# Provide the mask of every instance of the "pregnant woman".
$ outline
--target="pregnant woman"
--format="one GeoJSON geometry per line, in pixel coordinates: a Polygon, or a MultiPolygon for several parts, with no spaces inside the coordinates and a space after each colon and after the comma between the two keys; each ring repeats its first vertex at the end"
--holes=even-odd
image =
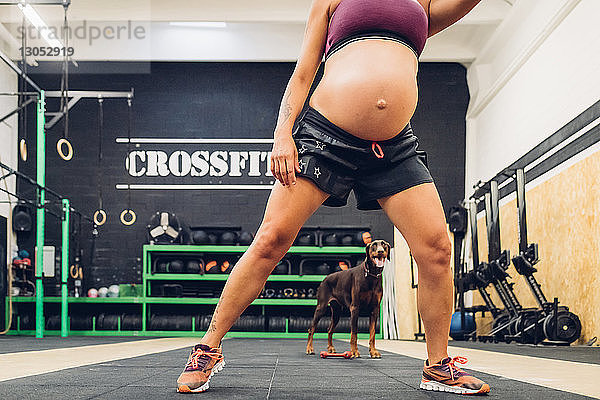
{"type": "MultiPolygon", "coordinates": [[[[252,244],[236,265],[224,288],[207,333],[192,350],[185,368],[177,382],[179,392],[201,392],[207,390],[211,376],[225,365],[220,346],[223,337],[240,315],[259,294],[274,267],[286,253],[306,220],[323,204],[330,206],[345,206],[350,191],[354,190],[360,210],[382,209],[407,241],[418,266],[419,278],[418,307],[425,329],[428,357],[424,365],[420,388],[466,394],[487,393],[490,389],[488,385],[458,368],[455,363],[464,361],[462,357],[448,358],[447,345],[452,308],[453,284],[450,264],[451,248],[441,201],[429,171],[417,155],[417,139],[412,132],[410,121],[417,105],[418,93],[417,81],[418,59],[428,38],[456,22],[470,11],[480,0],[313,0],[299,59],[284,94],[274,135],[271,169],[277,181],[270,195],[261,225],[252,244]],[[309,101],[309,106],[293,131],[294,123],[301,111],[324,55],[324,74],[309,101]]],[[[355,335],[350,342],[356,344],[355,335]]]]}

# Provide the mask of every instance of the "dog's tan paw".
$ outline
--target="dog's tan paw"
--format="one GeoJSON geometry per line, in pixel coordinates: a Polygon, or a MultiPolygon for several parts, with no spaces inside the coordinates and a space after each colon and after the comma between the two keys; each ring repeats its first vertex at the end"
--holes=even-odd
{"type": "Polygon", "coordinates": [[[306,353],[308,355],[314,355],[315,353],[313,348],[307,348],[306,353]]]}
{"type": "Polygon", "coordinates": [[[328,346],[327,351],[330,353],[335,353],[336,351],[334,347],[332,346],[328,346]]]}
{"type": "Polygon", "coordinates": [[[370,354],[371,358],[380,358],[382,357],[379,351],[378,351],[374,349],[375,350],[370,350],[370,354]]]}
{"type": "Polygon", "coordinates": [[[359,358],[361,357],[359,351],[357,350],[353,350],[355,351],[351,351],[351,358],[359,358]]]}

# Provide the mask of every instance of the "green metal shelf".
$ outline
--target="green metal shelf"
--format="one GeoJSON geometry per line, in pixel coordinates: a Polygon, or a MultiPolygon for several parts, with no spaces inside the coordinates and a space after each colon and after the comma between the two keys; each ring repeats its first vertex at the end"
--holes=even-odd
{"type": "MultiPolygon", "coordinates": [[[[101,298],[79,298],[67,297],[69,303],[105,304],[107,303],[152,304],[217,304],[219,298],[173,298],[157,297],[101,298]]],[[[316,299],[263,299],[255,299],[252,305],[314,305],[318,304],[316,299]]],[[[36,301],[35,297],[14,297],[12,302],[21,303],[31,303],[36,301]]],[[[51,303],[61,303],[61,297],[44,297],[44,302],[51,303]]]]}
{"type": "MultiPolygon", "coordinates": [[[[217,304],[219,298],[176,298],[154,297],[146,297],[144,301],[148,304],[217,304]]],[[[253,301],[250,305],[290,305],[294,306],[299,305],[309,305],[316,306],[317,299],[261,299],[260,298],[253,301]]]]}
{"type": "MultiPolygon", "coordinates": [[[[74,331],[69,331],[69,336],[118,336],[127,337],[132,336],[149,337],[199,337],[205,333],[204,331],[152,331],[148,330],[144,331],[103,331],[99,330],[91,331],[74,331]]],[[[307,333],[299,332],[229,332],[224,337],[229,338],[284,338],[303,339],[307,338],[307,333]]],[[[32,335],[36,332],[32,330],[24,330],[18,331],[12,330],[7,334],[12,335],[32,335]]],[[[350,333],[334,333],[334,339],[350,339],[350,333]]],[[[326,339],[329,334],[320,332],[314,334],[314,339],[326,339]]],[[[44,333],[50,336],[56,336],[60,335],[60,331],[56,330],[45,330],[44,333]]],[[[369,339],[369,333],[357,333],[358,339],[369,339]]]]}
{"type": "MultiPolygon", "coordinates": [[[[140,304],[144,303],[144,297],[122,297],[108,298],[110,297],[102,298],[92,298],[82,297],[78,298],[72,297],[67,297],[68,303],[85,303],[92,304],[97,303],[101,304],[112,303],[123,303],[140,304]]],[[[36,301],[36,297],[13,297],[13,302],[18,303],[27,303],[36,301]]],[[[43,302],[50,303],[61,303],[61,297],[53,297],[47,296],[43,298],[43,302]]]]}
{"type": "MultiPolygon", "coordinates": [[[[226,281],[230,275],[226,274],[208,274],[204,275],[190,274],[158,273],[160,274],[147,274],[145,277],[146,280],[166,280],[189,281],[197,281],[201,280],[206,281],[226,281]]],[[[327,275],[272,275],[268,277],[267,281],[281,281],[286,282],[290,281],[297,282],[321,282],[327,275]]]]}
{"type": "MultiPolygon", "coordinates": [[[[192,252],[195,253],[207,252],[216,253],[242,253],[246,251],[249,246],[206,245],[143,245],[143,252],[172,252],[179,253],[183,252],[188,253],[192,252]]],[[[306,254],[363,254],[365,251],[364,247],[346,246],[326,246],[322,247],[308,246],[293,246],[288,250],[288,254],[293,254],[297,253],[306,254]]]]}

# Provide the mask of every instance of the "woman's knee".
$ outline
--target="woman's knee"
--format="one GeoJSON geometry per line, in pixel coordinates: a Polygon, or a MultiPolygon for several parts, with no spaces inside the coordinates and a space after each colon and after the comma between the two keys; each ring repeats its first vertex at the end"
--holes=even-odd
{"type": "Polygon", "coordinates": [[[252,245],[254,253],[260,258],[272,260],[279,260],[285,255],[294,239],[290,233],[281,227],[278,227],[272,224],[268,224],[260,227],[257,233],[252,245]]]}
{"type": "Polygon", "coordinates": [[[440,275],[446,274],[450,271],[450,267],[452,256],[452,246],[448,234],[444,232],[432,236],[427,240],[417,246],[418,248],[413,251],[413,256],[419,268],[419,274],[421,275],[425,274],[440,275]]]}

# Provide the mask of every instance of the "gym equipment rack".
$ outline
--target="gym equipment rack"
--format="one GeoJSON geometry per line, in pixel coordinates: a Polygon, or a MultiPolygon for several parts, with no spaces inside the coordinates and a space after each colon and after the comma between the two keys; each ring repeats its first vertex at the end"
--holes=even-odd
{"type": "MultiPolygon", "coordinates": [[[[96,316],[93,316],[93,330],[72,330],[70,316],[66,316],[65,321],[66,336],[198,336],[204,332],[196,330],[196,317],[192,317],[191,330],[149,330],[149,320],[155,305],[210,305],[217,304],[219,298],[188,298],[150,297],[150,284],[154,281],[197,281],[222,282],[228,279],[229,274],[195,274],[151,273],[152,261],[157,257],[168,255],[193,256],[204,253],[220,255],[227,254],[241,254],[247,250],[248,246],[205,245],[144,245],[142,250],[143,268],[142,283],[144,295],[137,297],[92,298],[84,297],[66,297],[66,290],[63,295],[68,304],[103,305],[137,305],[142,319],[142,330],[121,330],[121,317],[115,330],[96,330],[96,316]]],[[[305,255],[364,255],[364,247],[332,247],[292,246],[287,254],[305,255]]],[[[225,337],[288,338],[306,338],[307,332],[289,332],[289,319],[285,318],[285,332],[253,331],[230,331],[225,337]]],[[[300,307],[316,306],[317,299],[277,299],[257,298],[250,305],[261,306],[264,316],[266,306],[300,307]]],[[[266,282],[288,282],[292,283],[305,282],[321,282],[327,275],[270,275],[266,282]]],[[[16,314],[16,326],[8,333],[12,335],[33,335],[36,331],[20,329],[20,314],[16,314]]],[[[13,297],[14,304],[26,304],[36,301],[34,297],[18,297],[13,297]]],[[[45,335],[60,335],[61,331],[45,330],[44,315],[39,325],[45,335]]],[[[62,302],[61,297],[43,297],[42,302],[49,304],[62,302]]],[[[339,332],[334,336],[338,338],[349,338],[351,334],[339,332]]],[[[314,338],[327,338],[327,333],[317,332],[314,338]]],[[[377,333],[378,338],[383,338],[381,318],[380,314],[380,327],[377,333]]],[[[358,333],[359,340],[369,338],[369,333],[358,333]]],[[[61,307],[66,313],[67,307],[61,307]]],[[[9,317],[7,309],[7,323],[9,317]]]]}

